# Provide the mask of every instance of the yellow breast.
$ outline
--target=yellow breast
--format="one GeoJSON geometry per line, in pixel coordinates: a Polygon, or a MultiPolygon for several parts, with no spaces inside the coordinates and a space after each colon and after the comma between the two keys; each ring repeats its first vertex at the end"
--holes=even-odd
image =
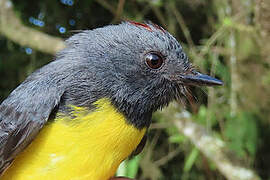
{"type": "Polygon", "coordinates": [[[141,140],[145,133],[146,129],[140,130],[131,125],[127,124],[124,116],[115,109],[108,99],[101,99],[95,103],[97,108],[91,112],[85,108],[77,107],[73,107],[72,118],[58,114],[57,119],[44,127],[40,133],[24,152],[17,157],[12,165],[5,173],[1,179],[6,180],[52,180],[57,179],[65,180],[69,179],[76,180],[106,180],[114,175],[120,163],[134,150],[141,140]]]}

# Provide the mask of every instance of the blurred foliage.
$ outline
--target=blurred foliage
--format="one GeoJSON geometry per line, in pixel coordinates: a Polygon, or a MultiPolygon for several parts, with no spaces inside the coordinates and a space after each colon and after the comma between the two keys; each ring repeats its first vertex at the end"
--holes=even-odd
{"type": "MultiPolygon", "coordinates": [[[[270,32],[269,19],[270,5],[269,1],[257,0],[242,0],[236,1],[224,0],[210,1],[192,0],[134,0],[126,1],[84,0],[76,1],[72,0],[42,1],[29,0],[25,1],[13,0],[17,16],[28,26],[52,35],[67,38],[78,30],[95,28],[112,23],[117,23],[124,19],[129,19],[137,21],[150,20],[161,25],[174,35],[181,43],[193,63],[200,71],[214,75],[224,81],[225,85],[219,88],[191,88],[196,103],[190,105],[184,99],[181,105],[185,107],[192,120],[203,125],[215,136],[224,140],[230,148],[232,159],[237,159],[254,168],[263,179],[270,179],[270,145],[267,143],[270,137],[270,73],[269,42],[270,32]]],[[[217,171],[214,164],[210,162],[190,143],[186,137],[179,133],[169,120],[160,118],[158,113],[153,116],[154,122],[149,131],[148,143],[142,155],[130,160],[126,160],[119,169],[118,174],[141,179],[181,179],[185,180],[224,179],[222,175],[217,171]]],[[[0,35],[0,101],[7,97],[10,92],[32,72],[53,59],[52,55],[44,54],[28,47],[21,47],[0,35]]]]}
{"type": "Polygon", "coordinates": [[[249,156],[254,157],[256,153],[258,136],[256,120],[254,116],[252,114],[244,112],[242,112],[238,115],[233,117],[228,117],[226,123],[225,132],[225,137],[227,138],[229,146],[231,147],[231,149],[237,153],[237,155],[244,157],[246,154],[247,158],[249,156]]]}

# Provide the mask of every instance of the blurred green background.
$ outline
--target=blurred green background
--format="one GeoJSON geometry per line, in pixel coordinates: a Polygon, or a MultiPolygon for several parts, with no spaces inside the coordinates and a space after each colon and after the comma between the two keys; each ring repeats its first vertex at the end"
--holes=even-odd
{"type": "MultiPolygon", "coordinates": [[[[44,53],[48,51],[26,44],[20,43],[20,38],[24,38],[28,41],[32,41],[32,35],[25,30],[24,36],[14,39],[6,34],[8,26],[3,19],[13,16],[23,23],[21,25],[65,40],[78,30],[91,29],[114,23],[118,23],[126,19],[142,22],[145,20],[149,20],[162,26],[175,36],[181,43],[193,64],[200,71],[217,77],[224,81],[224,86],[215,88],[190,88],[193,98],[188,98],[179,103],[174,103],[164,111],[156,113],[153,117],[154,121],[149,131],[148,142],[142,154],[121,164],[117,174],[144,180],[167,179],[171,180],[237,179],[225,170],[224,159],[215,158],[221,156],[232,166],[242,167],[249,171],[238,171],[247,175],[251,172],[258,175],[255,179],[270,179],[270,67],[270,0],[141,0],[52,0],[44,1],[30,0],[24,1],[14,0],[5,2],[7,6],[12,6],[13,15],[8,13],[0,6],[0,102],[4,100],[12,90],[28,76],[31,72],[54,59],[53,53],[44,53]],[[204,135],[212,138],[213,142],[222,142],[221,149],[214,147],[212,158],[207,152],[211,148],[201,144],[204,135]],[[196,135],[196,131],[188,135],[189,123],[202,130],[201,136],[196,135]],[[185,122],[185,127],[177,126],[177,122],[185,122]]],[[[17,23],[10,18],[9,24],[17,23]]],[[[21,30],[18,25],[17,32],[21,30]]],[[[42,44],[46,42],[38,41],[42,44]]]]}

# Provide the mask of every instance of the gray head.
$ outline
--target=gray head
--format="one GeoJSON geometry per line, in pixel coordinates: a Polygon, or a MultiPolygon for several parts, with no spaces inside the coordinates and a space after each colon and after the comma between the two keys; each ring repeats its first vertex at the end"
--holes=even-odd
{"type": "Polygon", "coordinates": [[[200,74],[194,70],[189,62],[187,57],[178,41],[169,33],[162,28],[152,23],[144,24],[133,22],[125,22],[118,25],[112,25],[88,31],[84,31],[73,36],[67,40],[67,48],[60,53],[54,63],[56,67],[63,68],[69,71],[68,81],[64,96],[62,99],[62,104],[73,104],[81,106],[89,106],[99,98],[108,97],[117,108],[126,115],[129,122],[140,128],[150,125],[151,114],[158,109],[164,107],[171,101],[181,97],[185,92],[185,86],[190,85],[221,85],[222,82],[209,76],[200,74]]]}

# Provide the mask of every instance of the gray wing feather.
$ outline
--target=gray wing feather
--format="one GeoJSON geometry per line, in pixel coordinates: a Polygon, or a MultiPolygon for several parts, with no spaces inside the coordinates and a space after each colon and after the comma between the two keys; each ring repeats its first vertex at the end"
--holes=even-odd
{"type": "Polygon", "coordinates": [[[52,77],[46,76],[39,72],[37,72],[28,77],[25,82],[24,82],[12,92],[6,100],[4,100],[0,106],[0,176],[5,169],[9,166],[17,155],[29,145],[49,118],[50,115],[60,101],[63,91],[57,83],[53,82],[52,77]]]}

